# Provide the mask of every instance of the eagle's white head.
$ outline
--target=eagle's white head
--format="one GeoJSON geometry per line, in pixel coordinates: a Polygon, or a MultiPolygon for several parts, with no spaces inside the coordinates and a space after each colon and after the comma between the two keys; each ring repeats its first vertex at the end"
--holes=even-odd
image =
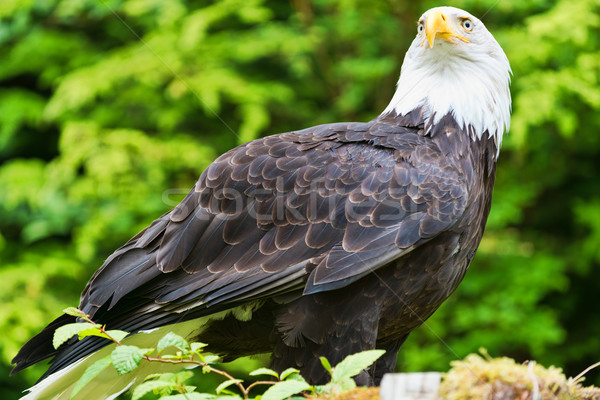
{"type": "Polygon", "coordinates": [[[494,140],[499,150],[503,133],[509,129],[510,120],[511,100],[509,88],[511,70],[507,57],[498,43],[480,20],[467,12],[453,7],[437,7],[424,13],[418,21],[418,32],[405,57],[395,95],[382,115],[394,112],[399,115],[405,115],[414,110],[422,107],[425,125],[430,127],[446,115],[450,113],[464,130],[470,132],[473,138],[481,139],[485,132],[494,140]]]}

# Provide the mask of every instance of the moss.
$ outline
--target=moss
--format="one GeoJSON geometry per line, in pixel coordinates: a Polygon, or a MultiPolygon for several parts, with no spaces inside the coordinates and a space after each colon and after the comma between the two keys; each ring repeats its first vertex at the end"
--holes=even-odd
{"type": "Polygon", "coordinates": [[[483,399],[506,400],[511,399],[527,400],[531,399],[550,400],[565,400],[569,399],[586,400],[600,400],[600,389],[593,387],[583,388],[580,384],[580,380],[567,379],[560,369],[553,366],[546,368],[534,362],[519,364],[509,358],[491,358],[483,351],[484,357],[474,354],[469,355],[463,360],[451,362],[452,369],[445,374],[440,387],[440,397],[445,400],[458,400],[483,399]]]}

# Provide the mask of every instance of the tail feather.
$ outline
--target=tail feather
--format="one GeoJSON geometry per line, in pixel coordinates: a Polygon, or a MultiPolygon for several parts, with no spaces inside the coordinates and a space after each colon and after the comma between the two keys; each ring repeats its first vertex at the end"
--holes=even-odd
{"type": "Polygon", "coordinates": [[[16,365],[10,373],[12,375],[30,366],[55,355],[57,351],[52,345],[52,341],[55,330],[66,324],[76,322],[76,318],[69,315],[63,314],[48,325],[39,333],[27,342],[20,350],[17,355],[13,358],[12,363],[16,365]]]}

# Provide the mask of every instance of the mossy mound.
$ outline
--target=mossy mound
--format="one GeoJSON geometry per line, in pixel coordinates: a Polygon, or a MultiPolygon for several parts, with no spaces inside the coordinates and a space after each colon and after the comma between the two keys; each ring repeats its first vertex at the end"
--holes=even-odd
{"type": "MultiPolygon", "coordinates": [[[[561,369],[553,366],[546,368],[534,362],[519,364],[510,358],[492,358],[482,349],[482,355],[472,354],[463,359],[451,362],[452,367],[443,377],[437,397],[440,400],[600,400],[600,388],[592,386],[584,388],[581,384],[582,379],[566,378],[561,369]]],[[[380,400],[379,387],[358,388],[342,393],[309,397],[308,400],[380,400]]],[[[402,399],[403,395],[398,394],[398,399],[402,399]]],[[[431,393],[425,397],[431,399],[431,393]]],[[[414,394],[410,399],[415,399],[414,394]]]]}
{"type": "Polygon", "coordinates": [[[479,400],[483,399],[504,400],[532,400],[536,399],[541,400],[600,400],[600,389],[595,387],[582,387],[579,380],[567,379],[560,368],[553,367],[545,368],[534,362],[519,364],[509,358],[490,358],[484,353],[485,358],[479,355],[471,354],[463,360],[451,362],[452,369],[445,374],[440,386],[439,397],[445,400],[479,400]]]}

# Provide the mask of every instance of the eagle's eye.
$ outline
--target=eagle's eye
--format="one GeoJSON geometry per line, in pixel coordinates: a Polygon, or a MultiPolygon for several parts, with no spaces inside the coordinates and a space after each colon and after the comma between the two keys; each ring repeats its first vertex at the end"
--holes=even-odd
{"type": "Polygon", "coordinates": [[[467,18],[466,18],[461,21],[461,25],[465,30],[470,32],[471,31],[473,30],[473,24],[471,20],[467,18]]]}
{"type": "Polygon", "coordinates": [[[418,33],[421,34],[424,30],[424,25],[422,21],[419,21],[418,26],[418,33]]]}

